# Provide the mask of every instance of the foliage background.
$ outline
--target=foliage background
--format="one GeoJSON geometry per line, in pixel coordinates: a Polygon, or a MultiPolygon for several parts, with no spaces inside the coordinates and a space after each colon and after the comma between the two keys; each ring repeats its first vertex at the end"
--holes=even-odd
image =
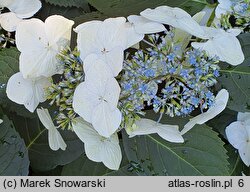
{"type": "MultiPolygon", "coordinates": [[[[243,164],[238,154],[227,141],[224,130],[227,125],[236,120],[237,111],[250,111],[250,33],[239,36],[246,59],[242,65],[235,67],[225,65],[221,65],[221,76],[219,79],[219,83],[215,89],[226,88],[230,93],[230,100],[227,109],[217,117],[209,122],[205,125],[197,125],[186,135],[184,144],[175,144],[167,142],[156,135],[138,136],[130,140],[124,131],[120,136],[123,153],[123,160],[120,170],[116,171],[108,170],[103,164],[90,161],[84,154],[83,144],[72,131],[60,131],[67,144],[67,150],[55,152],[49,149],[47,131],[39,121],[36,113],[32,114],[27,111],[24,107],[16,104],[7,99],[5,91],[6,84],[10,76],[18,71],[18,62],[19,52],[12,44],[8,45],[6,49],[0,49],[0,117],[5,122],[0,125],[0,175],[241,175],[243,170],[245,175],[250,175],[250,169],[243,164]]],[[[214,4],[214,1],[198,0],[107,0],[42,0],[43,6],[41,10],[34,16],[43,20],[45,20],[48,16],[56,14],[62,15],[75,21],[74,27],[81,23],[91,20],[103,20],[108,17],[125,16],[133,14],[138,14],[146,8],[152,8],[162,5],[181,7],[193,15],[204,8],[207,3],[214,4]]],[[[164,117],[162,123],[175,124],[178,122],[181,128],[187,122],[188,118],[172,118],[164,117]]],[[[153,112],[149,111],[147,117],[156,121],[157,117],[153,112]]],[[[72,47],[75,46],[76,38],[76,34],[72,35],[72,47]]],[[[44,103],[45,107],[49,104],[44,103]]]]}

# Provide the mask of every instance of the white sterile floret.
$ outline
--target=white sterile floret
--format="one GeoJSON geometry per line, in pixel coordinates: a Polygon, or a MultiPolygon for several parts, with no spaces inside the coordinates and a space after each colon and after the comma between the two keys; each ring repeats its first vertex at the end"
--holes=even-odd
{"type": "Polygon", "coordinates": [[[104,61],[109,65],[112,71],[114,77],[118,75],[122,68],[124,57],[124,50],[133,45],[137,43],[143,39],[143,35],[137,33],[133,30],[132,26],[127,23],[125,17],[120,17],[116,18],[110,18],[103,21],[92,21],[84,23],[78,26],[75,30],[78,34],[77,41],[78,48],[80,52],[80,56],[83,61],[89,54],[96,54],[104,61]]]}
{"type": "Polygon", "coordinates": [[[116,133],[112,135],[108,138],[105,138],[98,134],[92,126],[81,118],[76,118],[73,123],[72,125],[73,129],[76,134],[80,139],[80,140],[84,142],[85,153],[90,160],[97,162],[103,162],[106,167],[113,170],[118,170],[121,162],[122,156],[121,149],[119,145],[119,141],[118,137],[116,133]]]}
{"type": "Polygon", "coordinates": [[[161,124],[149,119],[142,118],[139,120],[137,120],[132,128],[126,130],[129,135],[130,138],[139,135],[146,135],[156,133],[161,137],[166,140],[171,142],[178,143],[183,143],[184,141],[184,140],[179,130],[179,126],[177,125],[173,125],[161,124]]]}
{"type": "Polygon", "coordinates": [[[154,9],[147,9],[141,12],[140,15],[152,21],[169,25],[176,28],[180,29],[200,38],[205,39],[207,39],[207,36],[204,31],[198,23],[192,18],[190,14],[189,14],[185,11],[179,8],[174,8],[167,6],[161,6],[154,9]]]}
{"type": "Polygon", "coordinates": [[[120,87],[116,79],[112,77],[111,71],[107,67],[104,61],[97,59],[95,55],[91,55],[85,59],[84,64],[85,77],[85,81],[79,85],[76,89],[74,93],[73,100],[73,105],[74,111],[84,118],[87,122],[91,123],[99,134],[105,137],[109,137],[119,128],[121,121],[121,113],[117,107],[118,102],[120,93],[120,87]]]}
{"type": "Polygon", "coordinates": [[[65,150],[67,146],[61,135],[55,126],[47,109],[40,108],[42,109],[37,109],[37,113],[40,120],[46,129],[48,129],[48,133],[49,145],[52,150],[56,151],[60,149],[65,150]]]}
{"type": "Polygon", "coordinates": [[[200,125],[205,123],[211,119],[212,119],[222,112],[226,107],[229,98],[229,94],[227,90],[223,89],[219,91],[219,92],[215,98],[215,102],[213,106],[212,106],[205,112],[193,118],[186,124],[181,132],[182,135],[189,131],[191,129],[197,124],[201,124],[200,125]]]}
{"type": "Polygon", "coordinates": [[[25,78],[33,78],[41,76],[49,77],[53,75],[61,72],[62,67],[59,61],[56,56],[62,49],[69,45],[71,36],[71,29],[74,23],[74,22],[63,17],[58,15],[54,15],[49,17],[43,22],[38,19],[34,19],[26,20],[20,23],[17,28],[16,33],[16,44],[18,49],[21,53],[20,58],[20,70],[25,78]]]}
{"type": "Polygon", "coordinates": [[[34,111],[40,102],[44,102],[46,99],[45,93],[45,89],[51,85],[50,80],[49,82],[48,78],[43,77],[34,79],[24,79],[22,74],[23,73],[19,72],[10,77],[7,84],[6,92],[9,99],[16,103],[24,105],[30,112],[34,112],[34,111]]]}
{"type": "Polygon", "coordinates": [[[136,32],[140,34],[148,34],[161,32],[166,30],[166,29],[163,24],[149,20],[141,16],[135,15],[131,15],[127,17],[128,21],[132,24],[136,32]]]}
{"type": "Polygon", "coordinates": [[[240,156],[243,162],[248,166],[250,166],[250,113],[244,112],[246,113],[238,113],[238,117],[236,122],[231,123],[230,125],[226,127],[226,134],[229,142],[234,148],[238,149],[239,153],[240,156]]]}
{"type": "Polygon", "coordinates": [[[215,14],[217,18],[221,18],[221,15],[232,12],[232,4],[231,0],[218,0],[219,3],[215,10],[215,14]]]}
{"type": "Polygon", "coordinates": [[[210,39],[206,42],[194,42],[191,44],[193,48],[199,49],[206,50],[210,56],[218,56],[220,61],[224,61],[232,65],[237,65],[241,64],[244,60],[244,56],[239,40],[235,37],[240,34],[241,31],[238,29],[232,29],[228,31],[227,32],[221,29],[219,29],[208,27],[202,27],[204,31],[205,31],[209,38],[210,39]]]}
{"type": "Polygon", "coordinates": [[[18,23],[22,21],[23,18],[28,18],[33,16],[41,7],[42,6],[40,1],[38,0],[0,0],[0,8],[3,7],[7,7],[11,12],[0,14],[0,25],[7,31],[8,31],[12,32],[16,30],[16,27],[18,23]]]}
{"type": "Polygon", "coordinates": [[[0,119],[0,124],[4,122],[2,121],[4,120],[0,119]]]}

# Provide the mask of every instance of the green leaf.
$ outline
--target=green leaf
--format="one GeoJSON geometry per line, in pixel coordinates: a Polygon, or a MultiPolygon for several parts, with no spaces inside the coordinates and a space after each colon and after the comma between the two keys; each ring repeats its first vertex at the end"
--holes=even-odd
{"type": "Polygon", "coordinates": [[[38,171],[48,171],[54,169],[56,166],[68,164],[78,158],[84,151],[83,144],[78,138],[72,131],[60,131],[61,134],[67,145],[65,152],[60,149],[56,151],[51,150],[48,143],[48,133],[47,129],[42,126],[37,117],[31,119],[22,117],[17,115],[13,115],[12,118],[17,130],[25,141],[25,143],[29,152],[29,157],[31,162],[31,166],[33,170],[38,171]]]}
{"type": "Polygon", "coordinates": [[[67,7],[71,7],[86,8],[88,6],[88,2],[85,0],[44,0],[48,3],[55,5],[67,7]]]}
{"type": "MultiPolygon", "coordinates": [[[[144,171],[139,173],[142,175],[179,175],[183,176],[200,175],[228,175],[228,164],[226,152],[227,152],[223,146],[224,144],[218,136],[219,135],[206,125],[196,125],[194,128],[184,135],[185,143],[181,144],[170,143],[155,134],[143,136],[139,136],[129,139],[127,135],[123,133],[123,139],[125,151],[129,160],[138,163],[144,171]]],[[[172,124],[179,124],[182,126],[186,122],[181,118],[164,118],[161,123],[172,124]]],[[[155,120],[156,119],[154,114],[150,113],[149,117],[155,120]]]]}
{"type": "Polygon", "coordinates": [[[226,108],[224,111],[217,116],[206,123],[209,126],[213,128],[218,132],[226,139],[227,139],[225,131],[225,128],[232,123],[232,122],[237,121],[237,114],[239,114],[235,111],[229,110],[231,109],[226,108]]]}
{"type": "Polygon", "coordinates": [[[52,15],[60,15],[65,17],[69,19],[72,19],[78,16],[90,11],[88,7],[86,8],[68,7],[64,7],[47,3],[44,2],[42,7],[40,11],[38,12],[37,17],[41,19],[41,20],[45,20],[47,18],[52,15]]]}
{"type": "Polygon", "coordinates": [[[62,172],[62,176],[109,176],[113,175],[119,176],[123,176],[134,175],[134,174],[128,171],[129,163],[127,162],[123,162],[119,170],[117,171],[111,170],[109,169],[101,163],[97,163],[90,160],[84,155],[81,156],[81,157],[69,164],[64,166],[62,172]]]}
{"type": "Polygon", "coordinates": [[[245,33],[247,34],[242,34],[238,37],[241,43],[243,51],[245,56],[245,60],[242,64],[235,67],[222,65],[221,74],[222,74],[220,78],[219,77],[219,81],[222,87],[227,89],[228,90],[230,94],[230,98],[228,103],[228,107],[233,110],[245,112],[246,111],[250,111],[250,57],[250,33],[245,33]]]}
{"type": "Polygon", "coordinates": [[[0,83],[2,84],[6,84],[9,78],[15,73],[19,71],[19,58],[20,52],[15,48],[3,48],[5,49],[0,49],[0,83]]]}
{"type": "Polygon", "coordinates": [[[127,16],[133,14],[138,14],[142,11],[147,8],[154,8],[158,6],[165,5],[182,8],[189,12],[190,14],[194,14],[203,9],[207,3],[206,0],[184,0],[186,1],[180,0],[153,0],[155,1],[149,0],[139,0],[141,1],[135,0],[104,0],[106,1],[98,0],[87,0],[90,4],[103,14],[114,17],[115,16],[127,16]]]}
{"type": "Polygon", "coordinates": [[[13,176],[28,175],[29,171],[29,165],[28,152],[25,146],[23,139],[21,139],[19,134],[15,130],[13,125],[10,121],[5,115],[3,118],[3,122],[0,126],[0,175],[11,176],[13,176]]]}
{"type": "Polygon", "coordinates": [[[248,174],[248,167],[246,167],[246,166],[242,161],[239,155],[238,151],[229,144],[225,146],[227,147],[226,148],[228,152],[230,166],[229,167],[229,175],[232,176],[242,176],[242,172],[245,172],[243,173],[248,174]]]}

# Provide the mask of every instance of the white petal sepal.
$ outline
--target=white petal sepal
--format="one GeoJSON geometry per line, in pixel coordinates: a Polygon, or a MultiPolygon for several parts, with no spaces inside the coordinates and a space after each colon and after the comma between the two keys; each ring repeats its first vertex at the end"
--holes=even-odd
{"type": "Polygon", "coordinates": [[[237,121],[232,123],[228,126],[227,126],[225,131],[229,142],[234,148],[238,149],[239,153],[240,156],[243,162],[248,166],[250,166],[250,113],[243,113],[239,112],[238,115],[237,121]]]}
{"type": "Polygon", "coordinates": [[[10,12],[6,13],[0,14],[0,26],[5,30],[10,32],[14,32],[16,30],[16,26],[23,20],[19,18],[14,14],[15,13],[10,12]]]}
{"type": "Polygon", "coordinates": [[[0,26],[5,30],[11,32],[15,31],[17,26],[22,20],[24,18],[28,18],[34,15],[41,7],[41,2],[38,0],[1,0],[0,3],[0,8],[2,7],[6,7],[12,12],[8,12],[3,14],[0,13],[0,26]]]}
{"type": "Polygon", "coordinates": [[[77,44],[80,51],[80,56],[83,61],[91,54],[95,54],[105,62],[109,66],[113,73],[113,77],[117,76],[120,72],[122,68],[124,57],[124,50],[133,45],[137,43],[143,39],[143,35],[138,34],[133,30],[132,26],[129,26],[124,17],[119,17],[115,18],[110,18],[103,21],[92,21],[84,23],[76,27],[75,31],[76,31],[78,35],[77,40],[77,44]]]}
{"type": "Polygon", "coordinates": [[[163,24],[149,20],[141,16],[135,15],[129,15],[127,19],[133,26],[136,32],[140,34],[148,34],[161,32],[166,30],[166,29],[163,24]]]}
{"type": "Polygon", "coordinates": [[[181,9],[176,7],[174,8],[167,6],[160,6],[154,9],[147,9],[141,12],[140,15],[152,21],[154,21],[160,23],[169,25],[176,28],[180,29],[200,38],[205,39],[207,39],[207,36],[204,31],[198,23],[185,11],[181,9]]]}
{"type": "Polygon", "coordinates": [[[119,140],[117,134],[115,133],[108,138],[105,138],[98,134],[92,126],[81,118],[76,118],[73,123],[72,126],[74,131],[79,138],[84,142],[85,152],[88,158],[93,161],[98,162],[103,162],[106,167],[113,170],[118,170],[122,159],[122,155],[120,146],[119,145],[119,140]]]}
{"type": "Polygon", "coordinates": [[[34,78],[42,76],[49,77],[55,74],[61,73],[62,66],[56,56],[62,49],[69,45],[70,41],[71,33],[71,29],[74,23],[74,22],[63,17],[58,15],[54,15],[49,17],[45,20],[45,23],[38,19],[33,19],[22,21],[18,26],[16,32],[16,44],[18,49],[21,53],[20,58],[20,70],[25,78],[34,78]]]}
{"type": "Polygon", "coordinates": [[[228,13],[231,13],[232,11],[232,1],[230,0],[218,0],[219,3],[215,10],[215,14],[217,18],[221,18],[221,15],[228,13]]]}
{"type": "Polygon", "coordinates": [[[135,136],[138,135],[146,135],[156,133],[161,137],[166,140],[170,142],[177,143],[183,143],[184,141],[184,140],[179,130],[179,129],[178,125],[171,125],[161,124],[149,119],[141,118],[141,119],[136,121],[134,125],[130,129],[126,129],[127,133],[128,133],[130,138],[135,136]]]}
{"type": "Polygon", "coordinates": [[[113,77],[105,81],[100,81],[96,83],[90,80],[82,83],[77,87],[74,93],[73,100],[73,105],[74,111],[90,123],[92,123],[94,127],[99,134],[105,137],[109,137],[119,128],[121,121],[121,117],[122,119],[121,113],[117,108],[118,101],[120,92],[120,88],[116,80],[113,77]]]}
{"type": "Polygon", "coordinates": [[[215,102],[214,105],[210,107],[207,111],[193,118],[186,124],[181,132],[182,135],[189,131],[194,126],[197,124],[201,124],[200,125],[205,123],[211,119],[212,119],[222,112],[226,107],[229,98],[229,94],[227,90],[223,89],[222,90],[221,89],[215,98],[215,102]]]}
{"type": "MultiPolygon", "coordinates": [[[[33,16],[42,6],[41,2],[38,0],[4,0],[5,2],[4,7],[7,7],[9,10],[17,15],[17,17],[22,18],[28,18],[33,16]]],[[[2,4],[1,2],[0,4],[2,4]]]]}
{"type": "Polygon", "coordinates": [[[48,133],[49,145],[52,150],[56,151],[60,149],[65,150],[67,146],[61,135],[53,123],[53,122],[49,113],[47,109],[40,108],[42,109],[37,109],[37,113],[40,120],[46,129],[48,129],[48,133]]]}
{"type": "Polygon", "coordinates": [[[239,41],[236,37],[241,32],[238,29],[230,30],[227,32],[221,29],[219,29],[208,27],[202,27],[203,29],[209,37],[209,41],[201,43],[199,42],[194,42],[191,44],[193,48],[200,49],[207,51],[210,56],[218,56],[220,61],[224,61],[232,65],[237,65],[241,64],[244,60],[244,55],[239,41]]]}
{"type": "Polygon", "coordinates": [[[30,112],[34,112],[34,111],[40,102],[44,102],[46,100],[45,93],[45,89],[51,85],[51,82],[47,79],[49,78],[43,78],[45,77],[34,79],[24,79],[22,74],[23,73],[19,72],[10,77],[7,84],[6,92],[9,99],[16,103],[24,105],[30,112]]]}

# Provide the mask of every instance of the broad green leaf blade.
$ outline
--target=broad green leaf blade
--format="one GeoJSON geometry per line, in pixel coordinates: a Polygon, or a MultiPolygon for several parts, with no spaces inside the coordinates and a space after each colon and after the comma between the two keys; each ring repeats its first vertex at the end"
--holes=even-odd
{"type": "Polygon", "coordinates": [[[28,152],[26,148],[25,144],[23,140],[14,128],[13,124],[10,121],[5,115],[3,118],[3,122],[0,126],[0,175],[11,176],[13,176],[28,175],[29,171],[29,163],[28,152]]]}
{"type": "MultiPolygon", "coordinates": [[[[144,171],[139,173],[142,175],[179,175],[183,176],[200,175],[228,175],[228,164],[226,151],[223,146],[224,144],[218,136],[219,135],[206,125],[196,125],[194,128],[184,135],[185,140],[185,144],[176,144],[165,141],[162,138],[155,134],[143,136],[139,136],[129,139],[127,134],[123,134],[123,139],[125,151],[129,160],[140,164],[140,165],[144,171]]],[[[164,118],[161,123],[172,124],[185,124],[185,120],[178,118],[164,118]]],[[[148,116],[154,119],[152,114],[148,116]]]]}
{"type": "Polygon", "coordinates": [[[38,118],[34,118],[30,119],[15,115],[12,118],[17,130],[24,139],[28,150],[32,169],[38,171],[46,171],[54,169],[57,165],[65,165],[73,161],[79,157],[84,151],[83,144],[78,138],[72,131],[60,131],[64,140],[66,141],[67,147],[65,151],[60,150],[56,151],[52,151],[49,146],[48,141],[48,131],[40,123],[38,118]]]}
{"type": "Polygon", "coordinates": [[[244,174],[248,174],[248,168],[242,161],[239,155],[238,151],[229,144],[225,146],[227,147],[226,148],[228,152],[230,166],[229,167],[229,175],[232,176],[242,176],[242,171],[244,174]]]}
{"type": "Polygon", "coordinates": [[[81,157],[69,164],[64,166],[62,170],[62,176],[130,176],[134,175],[135,176],[137,174],[128,171],[130,165],[127,160],[124,154],[123,156],[123,160],[119,170],[116,171],[108,169],[108,168],[101,163],[94,162],[90,160],[84,155],[81,156],[81,157]]]}
{"type": "Polygon", "coordinates": [[[15,48],[3,48],[5,49],[0,49],[0,83],[2,84],[6,84],[9,78],[15,73],[19,71],[19,58],[20,52],[15,48]]]}
{"type": "Polygon", "coordinates": [[[217,116],[206,123],[207,125],[211,127],[216,131],[222,135],[227,140],[225,130],[227,126],[231,124],[232,122],[237,121],[237,114],[239,114],[235,111],[229,110],[231,109],[226,108],[222,113],[217,116]]]}
{"type": "Polygon", "coordinates": [[[85,0],[44,0],[48,3],[55,5],[67,7],[71,7],[86,8],[88,6],[88,2],[85,0]]]}
{"type": "Polygon", "coordinates": [[[90,4],[103,14],[114,17],[115,16],[126,16],[134,14],[138,14],[142,11],[147,8],[154,8],[161,5],[166,5],[174,7],[179,7],[184,9],[190,13],[190,14],[194,14],[203,9],[207,3],[206,4],[206,0],[198,0],[200,1],[192,0],[185,0],[187,1],[179,0],[153,0],[155,1],[149,0],[139,0],[141,1],[135,0],[107,0],[103,1],[99,0],[87,0],[90,4]]]}
{"type": "Polygon", "coordinates": [[[250,33],[245,33],[247,34],[241,34],[239,37],[245,57],[245,61],[242,64],[235,67],[225,67],[226,64],[222,64],[221,75],[222,76],[218,79],[222,87],[227,89],[228,90],[230,94],[230,98],[228,103],[228,107],[233,110],[238,111],[244,112],[246,111],[250,111],[250,33]]]}
{"type": "Polygon", "coordinates": [[[60,15],[65,17],[69,19],[72,19],[78,16],[90,11],[88,7],[86,9],[82,8],[72,7],[64,7],[52,4],[51,4],[44,2],[42,7],[40,11],[38,12],[37,17],[41,19],[41,20],[45,20],[47,18],[52,15],[60,15]]]}

